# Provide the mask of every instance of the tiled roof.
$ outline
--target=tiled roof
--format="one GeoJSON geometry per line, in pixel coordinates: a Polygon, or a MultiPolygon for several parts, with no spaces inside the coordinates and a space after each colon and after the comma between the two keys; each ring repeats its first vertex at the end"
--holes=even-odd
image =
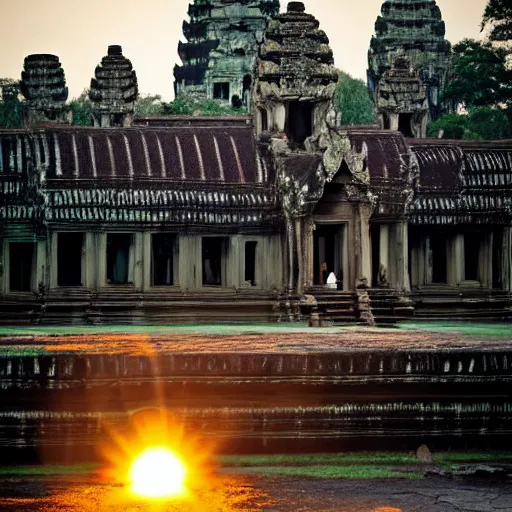
{"type": "Polygon", "coordinates": [[[258,157],[252,127],[221,127],[137,128],[121,129],[65,128],[33,132],[22,132],[2,137],[4,158],[3,167],[9,166],[9,161],[15,161],[14,169],[2,169],[16,172],[26,169],[28,156],[31,150],[28,138],[33,138],[36,163],[45,163],[48,167],[46,176],[48,180],[90,180],[105,181],[149,179],[182,182],[198,182],[242,184],[265,183],[272,179],[265,165],[258,157]]]}

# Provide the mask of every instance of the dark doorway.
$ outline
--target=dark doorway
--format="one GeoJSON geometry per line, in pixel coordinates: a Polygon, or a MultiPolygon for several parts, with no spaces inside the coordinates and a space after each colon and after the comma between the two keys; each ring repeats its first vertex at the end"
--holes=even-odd
{"type": "Polygon", "coordinates": [[[83,244],[84,238],[83,233],[57,233],[57,264],[58,268],[57,275],[57,282],[58,286],[82,286],[82,262],[83,244]]]}
{"type": "Polygon", "coordinates": [[[495,289],[503,289],[503,274],[502,270],[503,250],[503,230],[498,230],[493,233],[492,261],[492,287],[495,289]]]}
{"type": "Polygon", "coordinates": [[[11,242],[9,245],[9,253],[10,281],[9,285],[10,291],[26,292],[31,291],[32,287],[33,265],[35,248],[35,244],[30,242],[11,242]]]}
{"type": "Polygon", "coordinates": [[[430,245],[432,253],[432,283],[443,284],[447,284],[447,238],[440,234],[430,237],[430,245]]]}
{"type": "Polygon", "coordinates": [[[213,90],[213,95],[214,99],[227,100],[229,100],[230,96],[230,84],[227,82],[221,82],[223,83],[218,82],[220,83],[214,83],[213,90]]]}
{"type": "Polygon", "coordinates": [[[250,105],[249,106],[250,101],[249,100],[252,87],[252,76],[250,75],[246,75],[243,77],[242,92],[242,102],[245,106],[249,107],[250,105]]]}
{"type": "Polygon", "coordinates": [[[263,132],[268,131],[268,114],[266,110],[264,109],[260,109],[259,112],[260,112],[261,126],[261,131],[263,132]]]}
{"type": "Polygon", "coordinates": [[[224,237],[204,237],[202,240],[202,262],[203,286],[222,286],[223,282],[223,268],[225,260],[226,240],[224,237]]]}
{"type": "Polygon", "coordinates": [[[380,259],[380,225],[376,224],[372,224],[370,230],[371,235],[372,253],[372,283],[379,283],[380,259]]]}
{"type": "Polygon", "coordinates": [[[245,262],[244,281],[252,286],[256,286],[256,258],[257,242],[253,241],[245,242],[245,262]]]}
{"type": "Polygon", "coordinates": [[[343,231],[343,226],[339,225],[318,225],[314,234],[314,285],[326,285],[328,276],[332,273],[335,273],[338,282],[343,282],[343,253],[342,249],[343,231]]]}
{"type": "Polygon", "coordinates": [[[479,236],[475,233],[469,234],[470,233],[464,235],[464,252],[465,274],[464,279],[468,281],[479,281],[479,264],[480,242],[479,236]]]}
{"type": "Polygon", "coordinates": [[[175,235],[171,234],[152,234],[152,286],[170,286],[174,285],[174,262],[177,246],[177,240],[175,235]]]}
{"type": "Polygon", "coordinates": [[[107,234],[107,282],[110,284],[128,284],[129,278],[130,254],[132,243],[132,234],[107,234]]]}
{"type": "Polygon", "coordinates": [[[412,126],[412,114],[399,114],[399,121],[398,130],[406,137],[412,138],[413,137],[412,126]]]}
{"type": "Polygon", "coordinates": [[[314,103],[302,101],[292,101],[289,105],[286,133],[289,140],[298,144],[302,145],[306,139],[313,134],[313,113],[314,103]]]}
{"type": "Polygon", "coordinates": [[[383,129],[386,130],[390,130],[390,120],[388,115],[387,114],[383,114],[383,129]]]}

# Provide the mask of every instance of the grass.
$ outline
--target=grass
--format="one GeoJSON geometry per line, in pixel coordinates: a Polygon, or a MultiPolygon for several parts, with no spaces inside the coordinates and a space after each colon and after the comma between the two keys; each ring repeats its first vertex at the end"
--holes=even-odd
{"type": "MultiPolygon", "coordinates": [[[[419,470],[399,471],[400,466],[422,465],[413,452],[355,452],[353,453],[319,454],[278,455],[222,456],[216,457],[221,466],[229,468],[246,468],[249,473],[268,475],[290,475],[326,478],[367,479],[398,478],[417,479],[424,477],[419,470]]],[[[0,467],[0,477],[46,477],[90,474],[101,467],[93,464],[84,465],[24,466],[0,467]]],[[[434,462],[453,469],[462,464],[482,462],[511,462],[512,452],[441,452],[433,454],[434,462]]]]}
{"type": "Polygon", "coordinates": [[[223,466],[238,467],[281,466],[307,466],[330,465],[336,464],[345,465],[352,464],[365,465],[378,464],[382,465],[389,464],[414,464],[419,462],[415,455],[401,452],[355,452],[353,453],[323,454],[277,455],[230,456],[219,457],[219,460],[223,466]]]}
{"type": "Polygon", "coordinates": [[[251,468],[250,472],[259,474],[270,475],[282,475],[303,476],[320,478],[347,479],[376,479],[395,478],[420,479],[425,476],[421,473],[409,473],[401,472],[385,467],[361,465],[337,466],[328,465],[324,466],[268,466],[251,468]]]}
{"type": "Polygon", "coordinates": [[[0,336],[6,337],[10,336],[65,335],[119,334],[149,334],[154,335],[183,333],[190,334],[213,335],[230,335],[254,333],[256,334],[275,333],[320,333],[337,332],[348,329],[344,327],[323,328],[319,329],[309,328],[306,323],[288,324],[235,324],[184,325],[152,326],[121,326],[117,325],[91,326],[40,326],[0,327],[0,336]]]}
{"type": "Polygon", "coordinates": [[[22,466],[0,467],[0,476],[16,476],[20,477],[41,476],[57,476],[72,475],[89,474],[98,469],[97,465],[88,464],[86,465],[62,465],[48,466],[44,465],[38,466],[22,466]]]}
{"type": "Polygon", "coordinates": [[[504,323],[490,323],[452,322],[404,322],[399,324],[400,329],[432,332],[445,333],[459,333],[465,335],[483,337],[495,337],[512,338],[512,325],[504,323]]]}

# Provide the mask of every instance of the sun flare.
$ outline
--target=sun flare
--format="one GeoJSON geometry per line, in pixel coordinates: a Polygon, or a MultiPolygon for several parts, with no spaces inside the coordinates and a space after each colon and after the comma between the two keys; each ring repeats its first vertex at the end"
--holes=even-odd
{"type": "Polygon", "coordinates": [[[182,495],[185,491],[185,480],[187,472],[186,467],[178,457],[168,449],[164,447],[155,447],[146,450],[134,460],[130,470],[130,477],[132,492],[137,495],[152,498],[162,498],[182,495]]]}

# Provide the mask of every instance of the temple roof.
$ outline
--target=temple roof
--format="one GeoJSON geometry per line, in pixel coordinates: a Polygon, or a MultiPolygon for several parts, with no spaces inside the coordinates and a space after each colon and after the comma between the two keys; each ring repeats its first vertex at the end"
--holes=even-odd
{"type": "Polygon", "coordinates": [[[506,223],[512,221],[512,141],[473,141],[415,140],[411,139],[407,141],[417,158],[420,169],[420,185],[417,196],[411,210],[411,222],[422,223],[459,223],[482,222],[506,223]]]}
{"type": "Polygon", "coordinates": [[[102,181],[144,179],[161,181],[247,184],[254,183],[266,183],[270,178],[267,168],[257,155],[252,126],[240,127],[201,127],[102,129],[87,128],[57,129],[35,132],[19,132],[14,141],[3,143],[4,162],[9,162],[7,143],[11,146],[16,169],[18,169],[17,154],[24,170],[27,164],[25,155],[30,151],[29,138],[34,140],[36,161],[50,165],[45,176],[50,180],[91,180],[102,181]]]}

